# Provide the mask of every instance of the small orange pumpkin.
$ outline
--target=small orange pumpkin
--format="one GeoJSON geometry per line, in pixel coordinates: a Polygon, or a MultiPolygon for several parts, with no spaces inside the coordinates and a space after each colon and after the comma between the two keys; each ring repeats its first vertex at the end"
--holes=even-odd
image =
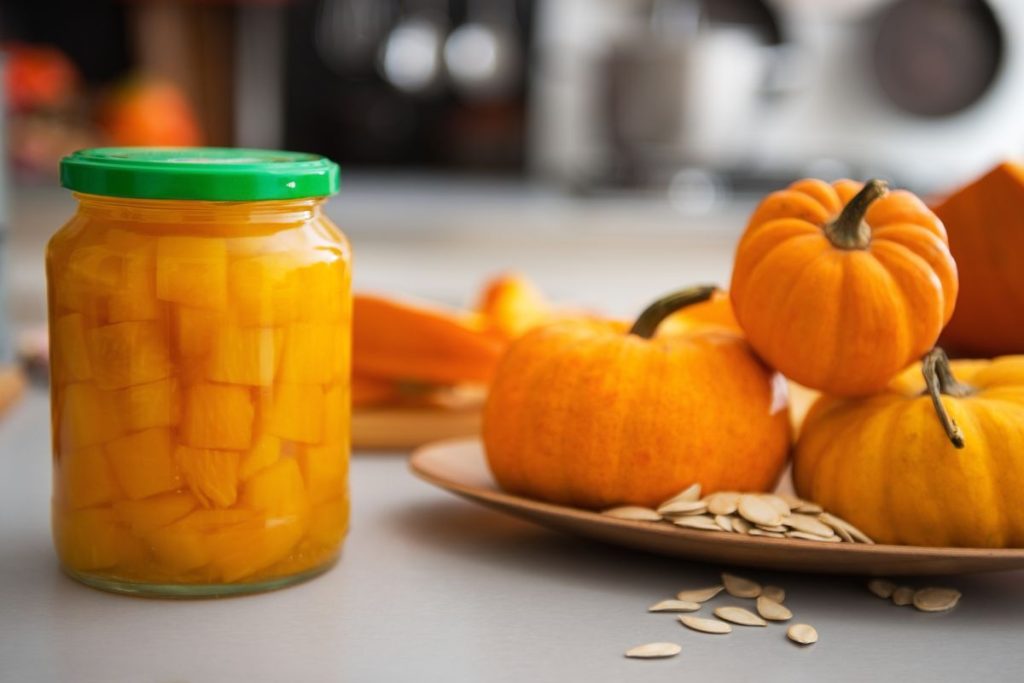
{"type": "Polygon", "coordinates": [[[597,508],[626,503],[653,506],[692,483],[700,482],[706,492],[724,489],[767,490],[774,486],[786,461],[790,437],[785,381],[755,357],[739,333],[716,325],[695,325],[679,334],[654,336],[659,324],[674,311],[710,298],[713,287],[699,287],[662,299],[647,309],[629,330],[623,323],[589,319],[567,320],[532,331],[514,343],[498,365],[484,413],[483,438],[490,467],[499,485],[510,492],[568,505],[597,508]]]}
{"type": "Polygon", "coordinates": [[[797,492],[853,523],[878,542],[931,546],[1024,547],[1024,507],[1021,503],[1024,474],[1024,356],[1008,356],[989,361],[949,361],[938,348],[896,378],[884,393],[862,398],[823,397],[812,408],[802,428],[795,450],[793,473],[797,492]]]}
{"type": "Polygon", "coordinates": [[[888,191],[884,182],[873,180],[863,185],[845,179],[830,185],[820,180],[804,179],[768,196],[755,210],[736,252],[731,291],[734,312],[752,347],[761,357],[788,377],[810,388],[838,395],[863,395],[883,390],[892,377],[931,348],[954,309],[959,281],[942,222],[915,196],[905,191],[888,191]]]}

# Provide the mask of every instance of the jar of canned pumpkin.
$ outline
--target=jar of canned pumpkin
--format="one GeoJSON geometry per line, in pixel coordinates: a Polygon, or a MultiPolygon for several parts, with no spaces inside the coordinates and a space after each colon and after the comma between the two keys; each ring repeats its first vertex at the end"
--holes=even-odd
{"type": "Polygon", "coordinates": [[[254,592],[283,586],[324,572],[336,560],[348,525],[349,377],[351,322],[349,244],[321,210],[323,199],[337,191],[338,169],[331,161],[312,155],[254,150],[109,148],[80,151],[62,160],[61,183],[75,193],[79,210],[50,241],[47,254],[52,377],[53,527],[56,550],[65,573],[94,587],[121,592],[184,597],[254,592]]]}

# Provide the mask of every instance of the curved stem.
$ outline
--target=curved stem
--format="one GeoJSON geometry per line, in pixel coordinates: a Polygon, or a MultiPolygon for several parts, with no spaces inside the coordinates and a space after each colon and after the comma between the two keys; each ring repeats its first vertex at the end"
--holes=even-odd
{"type": "Polygon", "coordinates": [[[642,312],[628,332],[649,340],[654,335],[661,322],[671,314],[688,306],[708,300],[719,289],[713,285],[702,285],[692,287],[670,294],[655,301],[642,312]]]}
{"type": "Polygon", "coordinates": [[[923,357],[922,364],[922,370],[926,384],[926,391],[930,396],[937,415],[947,435],[954,446],[959,449],[964,447],[964,440],[962,431],[949,414],[941,400],[941,395],[946,395],[954,397],[963,397],[974,393],[974,389],[968,385],[958,382],[953,375],[950,366],[948,356],[941,348],[936,347],[923,357]]]}
{"type": "Polygon", "coordinates": [[[841,249],[865,249],[870,242],[870,229],[863,220],[871,204],[888,193],[888,186],[886,182],[878,179],[871,179],[866,182],[862,188],[846,205],[836,219],[825,225],[824,232],[834,246],[841,249]]]}

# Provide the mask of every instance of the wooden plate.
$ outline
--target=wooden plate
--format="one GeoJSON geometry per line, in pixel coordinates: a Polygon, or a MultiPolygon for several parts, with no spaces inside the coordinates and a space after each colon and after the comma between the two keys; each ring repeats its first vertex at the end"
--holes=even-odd
{"type": "Polygon", "coordinates": [[[1024,549],[997,550],[974,548],[950,548],[832,543],[758,537],[684,529],[661,523],[634,522],[609,518],[593,512],[541,502],[505,493],[498,489],[489,472],[480,440],[474,438],[444,441],[422,447],[412,455],[410,466],[415,474],[426,481],[470,500],[556,530],[645,551],[693,560],[780,570],[842,574],[897,575],[954,574],[1024,568],[1024,549]]]}

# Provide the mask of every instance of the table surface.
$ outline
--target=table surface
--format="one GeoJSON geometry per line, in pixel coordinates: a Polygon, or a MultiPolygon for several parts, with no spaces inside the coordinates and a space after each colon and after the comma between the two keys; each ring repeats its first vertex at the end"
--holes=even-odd
{"type": "Polygon", "coordinates": [[[669,614],[646,614],[645,607],[682,589],[715,583],[718,567],[640,554],[560,535],[461,501],[412,477],[401,454],[357,454],[352,465],[353,525],[340,565],[319,579],[274,593],[230,599],[174,602],[109,595],[76,584],[59,573],[48,536],[49,473],[48,406],[45,392],[33,390],[0,426],[0,681],[152,682],[159,683],[294,681],[602,682],[703,680],[818,681],[1018,680],[1024,668],[1024,572],[945,578],[939,583],[960,588],[965,596],[953,612],[931,615],[893,606],[868,594],[861,579],[740,572],[784,587],[796,620],[816,626],[821,642],[805,649],[786,642],[784,625],[737,629],[729,636],[715,636],[686,631],[669,614]],[[659,661],[624,660],[627,647],[653,641],[676,641],[684,649],[677,658],[659,661]]]}

